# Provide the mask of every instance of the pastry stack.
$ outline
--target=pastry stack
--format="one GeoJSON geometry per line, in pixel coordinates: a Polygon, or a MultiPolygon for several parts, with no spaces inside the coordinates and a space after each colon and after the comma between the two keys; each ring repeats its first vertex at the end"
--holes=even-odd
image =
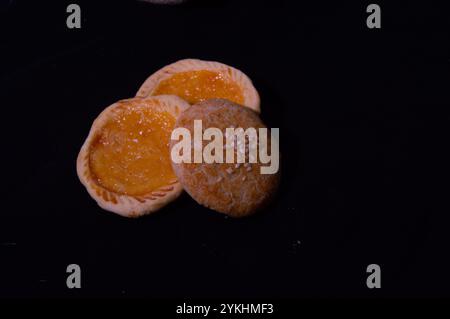
{"type": "Polygon", "coordinates": [[[185,59],[166,66],[147,78],[139,89],[135,97],[119,101],[106,108],[95,120],[78,156],[77,171],[80,180],[94,200],[104,209],[126,217],[140,217],[157,211],[178,197],[184,189],[199,204],[233,217],[248,216],[262,209],[273,197],[279,182],[279,172],[272,174],[260,174],[261,163],[257,161],[241,163],[174,162],[171,156],[171,149],[176,143],[171,137],[175,129],[182,128],[194,134],[194,121],[202,121],[203,129],[218,128],[225,132],[226,128],[266,128],[260,117],[260,97],[251,80],[240,70],[221,63],[191,59],[185,59]]]}

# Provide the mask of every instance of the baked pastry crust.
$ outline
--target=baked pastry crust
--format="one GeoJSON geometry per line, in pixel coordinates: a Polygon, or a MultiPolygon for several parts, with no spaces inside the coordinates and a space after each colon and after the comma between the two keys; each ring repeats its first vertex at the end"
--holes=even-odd
{"type": "MultiPolygon", "coordinates": [[[[236,164],[232,163],[176,163],[172,160],[172,167],[178,179],[187,193],[200,204],[214,210],[228,215],[232,217],[242,217],[250,215],[264,208],[272,199],[278,187],[280,178],[280,172],[266,175],[260,172],[261,164],[258,159],[257,163],[236,164]]],[[[246,129],[252,127],[257,130],[266,127],[256,112],[225,99],[211,99],[193,105],[181,114],[176,121],[175,128],[187,128],[193,136],[194,120],[202,120],[202,130],[212,127],[218,128],[223,132],[230,127],[246,129]]],[[[178,141],[171,140],[171,149],[178,141]]]]}
{"type": "Polygon", "coordinates": [[[91,197],[104,209],[126,217],[138,217],[155,212],[179,196],[182,191],[182,187],[176,179],[161,187],[145,194],[133,195],[133,196],[112,191],[99,184],[92,171],[90,163],[90,157],[92,146],[95,142],[104,126],[117,114],[127,108],[131,108],[138,105],[141,106],[157,108],[158,110],[167,112],[175,118],[190,105],[179,97],[166,95],[144,98],[133,98],[119,101],[106,108],[94,121],[88,136],[83,145],[79,153],[77,160],[77,173],[81,182],[86,188],[91,197]]]}
{"type": "Polygon", "coordinates": [[[197,71],[208,71],[217,72],[226,79],[236,84],[241,88],[244,100],[242,104],[250,108],[259,113],[260,111],[260,98],[258,93],[249,77],[239,70],[235,68],[222,63],[210,61],[205,61],[197,59],[184,59],[171,64],[164,67],[147,78],[138,91],[136,95],[138,97],[145,97],[153,95],[158,86],[161,82],[170,78],[174,75],[182,72],[197,71]]]}

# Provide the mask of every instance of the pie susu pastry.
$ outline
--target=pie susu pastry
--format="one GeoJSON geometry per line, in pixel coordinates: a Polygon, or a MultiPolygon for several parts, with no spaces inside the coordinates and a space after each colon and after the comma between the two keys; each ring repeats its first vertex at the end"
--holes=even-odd
{"type": "MultiPolygon", "coordinates": [[[[172,162],[172,166],[179,181],[187,193],[200,204],[214,210],[228,215],[232,217],[242,217],[250,215],[264,208],[272,199],[279,185],[280,174],[278,170],[275,174],[261,174],[260,168],[262,164],[259,160],[255,163],[249,163],[247,153],[245,163],[208,163],[204,160],[200,163],[172,162]]],[[[193,105],[181,113],[176,122],[175,128],[187,128],[194,137],[194,120],[201,120],[203,132],[209,128],[219,128],[223,133],[224,144],[226,139],[226,128],[254,128],[258,130],[266,127],[256,112],[225,99],[211,99],[193,105]]],[[[171,150],[176,145],[179,141],[171,140],[171,150]]],[[[202,141],[202,148],[210,142],[202,141]]],[[[234,149],[234,158],[237,159],[236,148],[234,149]]],[[[268,137],[269,144],[268,149],[270,149],[270,137],[268,137]]],[[[190,149],[193,153],[194,146],[190,149]]]]}
{"type": "Polygon", "coordinates": [[[230,66],[217,62],[205,61],[194,59],[184,59],[164,67],[149,77],[142,85],[135,96],[144,97],[165,94],[171,94],[179,96],[191,104],[195,104],[204,100],[214,98],[222,98],[246,106],[260,113],[260,100],[259,95],[248,76],[239,70],[230,66]]]}
{"type": "Polygon", "coordinates": [[[103,209],[128,217],[139,217],[156,211],[177,197],[181,193],[182,188],[172,170],[169,151],[170,136],[177,117],[189,104],[175,96],[158,96],[145,98],[135,98],[118,101],[104,110],[94,122],[87,138],[82,147],[77,160],[77,173],[82,183],[90,194],[103,209]]]}

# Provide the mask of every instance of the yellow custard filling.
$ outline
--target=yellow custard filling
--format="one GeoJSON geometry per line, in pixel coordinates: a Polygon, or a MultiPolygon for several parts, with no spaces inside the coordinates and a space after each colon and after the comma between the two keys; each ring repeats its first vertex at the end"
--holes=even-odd
{"type": "Polygon", "coordinates": [[[144,195],[170,183],[176,179],[171,166],[169,147],[170,136],[175,124],[175,118],[168,112],[157,110],[147,105],[141,106],[132,106],[121,109],[118,113],[114,114],[101,129],[91,145],[89,161],[92,175],[99,185],[108,190],[120,194],[135,196],[144,195]]]}
{"type": "Polygon", "coordinates": [[[201,70],[199,71],[188,71],[175,74],[159,83],[152,95],[170,94],[179,96],[191,104],[194,104],[207,99],[216,98],[222,98],[227,99],[239,104],[244,104],[244,98],[241,87],[234,82],[225,78],[221,73],[205,70],[201,70]]]}

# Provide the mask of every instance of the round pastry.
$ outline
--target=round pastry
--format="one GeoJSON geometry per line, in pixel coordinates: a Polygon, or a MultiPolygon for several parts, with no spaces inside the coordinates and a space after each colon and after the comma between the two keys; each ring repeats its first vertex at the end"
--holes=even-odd
{"type": "MultiPolygon", "coordinates": [[[[200,204],[219,212],[235,217],[241,217],[250,215],[264,207],[273,196],[278,186],[280,177],[278,169],[272,174],[263,174],[261,168],[266,166],[261,161],[260,156],[251,163],[249,153],[249,138],[245,137],[245,142],[239,142],[234,135],[227,134],[227,129],[241,129],[245,131],[249,128],[254,128],[258,135],[257,143],[252,143],[257,150],[261,141],[262,134],[260,128],[267,129],[257,113],[247,108],[224,99],[211,99],[193,105],[181,113],[176,122],[175,129],[188,130],[193,138],[190,142],[190,162],[174,160],[174,153],[184,157],[185,151],[178,147],[183,139],[178,140],[172,134],[171,151],[172,166],[177,177],[184,189],[200,204]],[[222,162],[205,160],[205,149],[209,143],[217,138],[205,138],[199,143],[195,139],[195,134],[204,134],[210,128],[217,128],[221,133],[223,143],[222,162]],[[199,162],[195,160],[194,151],[202,148],[203,159],[199,162]],[[228,161],[226,153],[229,148],[234,158],[233,162],[228,161]],[[244,163],[238,161],[238,151],[244,156],[244,163]],[[226,140],[230,138],[235,141],[231,144],[226,140]],[[199,120],[201,120],[201,127],[199,131],[199,120]],[[242,145],[246,145],[243,150],[242,145]]],[[[268,144],[267,149],[271,149],[270,131],[266,135],[268,144]]],[[[210,154],[219,154],[215,151],[210,154]]]]}
{"type": "Polygon", "coordinates": [[[165,94],[171,94],[179,96],[191,104],[197,103],[207,99],[216,98],[223,98],[248,107],[260,113],[260,100],[259,95],[249,78],[241,71],[230,66],[217,62],[204,61],[196,59],[185,59],[166,66],[149,77],[142,85],[135,96],[142,97],[165,94]]]}
{"type": "Polygon", "coordinates": [[[177,197],[183,191],[171,167],[169,148],[170,136],[178,115],[190,105],[176,96],[159,96],[146,98],[135,98],[118,101],[104,110],[94,122],[87,138],[78,156],[77,163],[77,173],[82,183],[90,194],[102,208],[126,217],[138,217],[156,211],[177,197]]]}

